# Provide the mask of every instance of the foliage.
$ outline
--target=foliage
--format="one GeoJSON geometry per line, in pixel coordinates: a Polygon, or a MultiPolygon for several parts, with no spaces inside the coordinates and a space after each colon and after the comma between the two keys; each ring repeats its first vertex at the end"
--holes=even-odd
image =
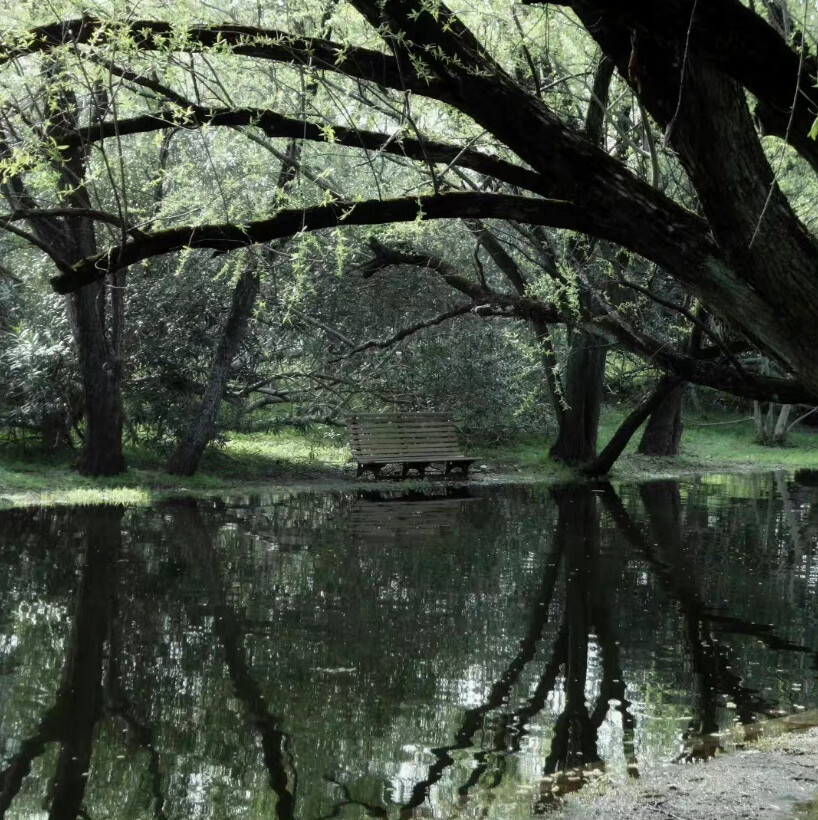
{"type": "Polygon", "coordinates": [[[72,414],[77,407],[76,362],[67,321],[59,297],[41,292],[33,292],[31,287],[16,285],[4,288],[0,284],[0,302],[5,312],[5,321],[0,322],[0,384],[4,385],[0,397],[0,425],[17,430],[41,430],[55,421],[67,430],[73,420],[72,414]]]}

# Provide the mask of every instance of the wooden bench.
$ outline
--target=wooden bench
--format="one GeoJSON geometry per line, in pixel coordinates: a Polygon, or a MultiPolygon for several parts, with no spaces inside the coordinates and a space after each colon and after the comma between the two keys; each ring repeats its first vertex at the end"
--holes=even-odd
{"type": "Polygon", "coordinates": [[[444,466],[444,474],[449,475],[454,468],[460,469],[464,477],[468,475],[468,469],[475,459],[464,456],[459,449],[456,430],[452,421],[446,415],[437,413],[408,413],[404,414],[365,414],[353,416],[348,419],[352,453],[358,465],[357,476],[371,470],[376,479],[387,464],[402,463],[402,478],[406,477],[409,471],[414,469],[423,477],[427,468],[433,463],[441,462],[444,466]]]}

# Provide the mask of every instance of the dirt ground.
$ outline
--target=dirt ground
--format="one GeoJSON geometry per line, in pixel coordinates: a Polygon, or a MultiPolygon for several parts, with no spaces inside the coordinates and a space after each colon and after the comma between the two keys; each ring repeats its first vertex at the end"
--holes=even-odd
{"type": "Polygon", "coordinates": [[[560,817],[572,820],[753,820],[776,820],[794,817],[818,817],[818,728],[783,733],[729,754],[720,755],[705,763],[681,764],[668,763],[658,764],[640,773],[640,779],[618,784],[593,783],[565,801],[560,817]]]}

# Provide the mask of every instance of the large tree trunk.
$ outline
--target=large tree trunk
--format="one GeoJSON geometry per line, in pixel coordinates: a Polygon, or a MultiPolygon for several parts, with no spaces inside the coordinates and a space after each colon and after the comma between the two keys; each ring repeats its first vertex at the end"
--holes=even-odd
{"type": "Polygon", "coordinates": [[[106,285],[104,281],[83,288],[73,295],[72,306],[76,329],[76,339],[85,397],[86,425],[82,451],[79,461],[79,470],[82,474],[92,476],[114,475],[124,472],[126,467],[122,447],[123,412],[120,391],[119,364],[105,332],[106,306],[106,285]]]}
{"type": "Polygon", "coordinates": [[[683,405],[686,383],[682,383],[671,391],[651,414],[648,421],[638,448],[638,452],[645,455],[660,456],[674,456],[679,454],[683,427],[682,419],[683,415],[683,405]]]}
{"type": "MultiPolygon", "coordinates": [[[[80,473],[91,476],[115,475],[124,472],[126,467],[122,446],[123,412],[121,396],[121,368],[120,359],[124,306],[124,273],[117,273],[79,290],[71,297],[72,318],[85,396],[86,426],[83,447],[78,466],[80,473]]],[[[61,192],[66,204],[79,209],[92,209],[93,203],[86,183],[88,158],[81,145],[68,154],[61,172],[61,192]]],[[[93,220],[86,217],[73,217],[64,219],[65,247],[71,261],[80,259],[96,252],[97,244],[93,220]]],[[[80,117],[67,98],[64,102],[69,127],[75,128],[80,117]]]]}
{"type": "Polygon", "coordinates": [[[229,375],[231,364],[237,352],[252,313],[259,287],[259,274],[255,267],[249,263],[244,269],[235,287],[230,312],[215,351],[208,382],[191,425],[167,463],[166,469],[171,474],[188,476],[195,474],[205,448],[214,436],[221,402],[229,375]]]}
{"type": "Polygon", "coordinates": [[[597,453],[597,441],[607,347],[600,339],[583,330],[577,330],[572,333],[564,382],[564,407],[558,415],[559,425],[558,437],[549,454],[551,458],[573,465],[586,462],[595,458],[597,453]]]}
{"type": "MultiPolygon", "coordinates": [[[[632,40],[633,30],[619,14],[624,5],[646,16],[657,4],[611,4],[585,0],[572,0],[571,6],[607,55],[616,61],[620,73],[635,88],[648,111],[663,128],[695,188],[700,205],[727,264],[723,267],[714,260],[706,264],[713,275],[691,278],[668,261],[666,269],[698,295],[711,311],[733,324],[795,374],[812,391],[818,384],[814,360],[818,342],[814,280],[818,256],[818,245],[798,219],[778,185],[759,140],[743,86],[713,67],[719,56],[716,49],[704,59],[681,44],[640,31],[636,52],[632,40]],[[635,71],[629,67],[635,55],[638,61],[635,71]]],[[[722,38],[722,50],[750,29],[722,32],[715,27],[705,29],[722,38]]],[[[715,4],[701,3],[697,6],[704,15],[715,4]]],[[[752,14],[736,15],[736,23],[753,19],[752,14]]],[[[703,35],[695,37],[696,49],[704,45],[703,35]]],[[[693,18],[686,12],[684,28],[691,26],[693,18]]],[[[784,119],[794,98],[788,95],[784,119]]]]}
{"type": "MultiPolygon", "coordinates": [[[[91,476],[104,476],[122,473],[126,468],[122,447],[123,412],[121,400],[119,346],[121,340],[122,306],[121,293],[109,306],[109,277],[80,289],[70,297],[69,307],[84,389],[86,424],[83,446],[78,465],[80,473],[91,476]]],[[[66,247],[74,259],[81,258],[96,249],[93,224],[90,220],[80,217],[65,220],[66,247]]],[[[91,208],[91,202],[84,188],[70,193],[70,204],[76,207],[91,208]]]]}
{"type": "Polygon", "coordinates": [[[582,473],[591,476],[605,476],[622,453],[632,437],[653,411],[675,387],[679,386],[680,380],[674,376],[664,376],[657,385],[654,391],[639,404],[623,421],[599,456],[582,465],[582,473]]]}
{"type": "MultiPolygon", "coordinates": [[[[115,273],[81,288],[68,297],[67,306],[82,377],[85,398],[86,430],[78,466],[81,474],[94,476],[119,474],[125,470],[122,442],[123,415],[120,388],[121,375],[120,358],[124,305],[124,273],[115,273]]],[[[53,66],[46,71],[46,87],[56,92],[56,103],[46,130],[56,144],[65,145],[57,171],[58,194],[61,206],[87,212],[94,208],[88,186],[88,146],[72,139],[84,114],[72,93],[57,88],[57,84],[51,74],[53,66]]],[[[28,219],[33,232],[70,265],[97,252],[94,220],[88,216],[67,216],[61,219],[36,214],[28,219]]],[[[4,193],[12,209],[38,211],[39,205],[21,176],[13,175],[6,182],[4,193]]],[[[0,130],[0,156],[10,156],[10,151],[0,130]]],[[[89,112],[92,120],[100,114],[95,107],[89,112]]]]}

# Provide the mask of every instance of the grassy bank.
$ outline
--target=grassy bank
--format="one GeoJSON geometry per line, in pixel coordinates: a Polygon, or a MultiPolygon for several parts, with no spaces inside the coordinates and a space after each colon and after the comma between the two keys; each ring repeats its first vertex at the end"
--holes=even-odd
{"type": "MultiPolygon", "coordinates": [[[[263,486],[286,486],[299,485],[346,486],[355,476],[344,431],[300,433],[289,430],[276,434],[232,435],[223,447],[209,450],[197,475],[187,479],[164,474],[162,453],[141,447],[127,450],[128,472],[121,476],[93,479],[80,476],[72,467],[75,454],[48,455],[31,442],[0,441],[0,506],[40,503],[147,503],[156,498],[176,494],[208,495],[263,486]]],[[[616,466],[611,478],[622,480],[674,477],[706,472],[735,472],[748,470],[818,468],[818,432],[793,431],[787,447],[765,447],[754,443],[751,422],[733,417],[703,416],[687,418],[681,455],[676,458],[652,458],[636,455],[637,436],[616,466]]],[[[466,449],[480,458],[475,476],[494,479],[557,481],[571,479],[571,471],[547,460],[549,441],[535,440],[500,446],[474,446],[466,449]]],[[[609,409],[603,417],[599,441],[606,442],[623,416],[617,409],[609,409]]]]}
{"type": "MultiPolygon", "coordinates": [[[[818,427],[812,433],[808,427],[791,432],[786,447],[763,446],[755,442],[752,420],[734,415],[712,414],[690,416],[685,421],[681,455],[671,458],[641,456],[636,452],[641,432],[634,436],[624,454],[615,465],[610,477],[621,480],[672,477],[703,473],[777,469],[818,469],[818,427]]],[[[550,442],[528,441],[501,447],[485,448],[481,454],[496,467],[510,471],[530,472],[542,470],[546,475],[563,474],[546,458],[550,442]]],[[[613,434],[625,414],[617,408],[608,408],[601,419],[599,440],[601,448],[613,434]]]]}
{"type": "Polygon", "coordinates": [[[162,453],[148,448],[126,448],[127,473],[107,478],[82,477],[74,468],[76,453],[47,454],[32,442],[0,442],[0,506],[40,503],[87,504],[100,503],[148,504],[152,499],[179,494],[206,495],[268,485],[306,484],[317,481],[343,481],[348,474],[344,467],[350,457],[344,436],[316,433],[306,434],[287,431],[277,435],[232,435],[223,447],[210,448],[203,459],[200,469],[194,477],[171,476],[163,471],[164,457],[162,453]]]}

